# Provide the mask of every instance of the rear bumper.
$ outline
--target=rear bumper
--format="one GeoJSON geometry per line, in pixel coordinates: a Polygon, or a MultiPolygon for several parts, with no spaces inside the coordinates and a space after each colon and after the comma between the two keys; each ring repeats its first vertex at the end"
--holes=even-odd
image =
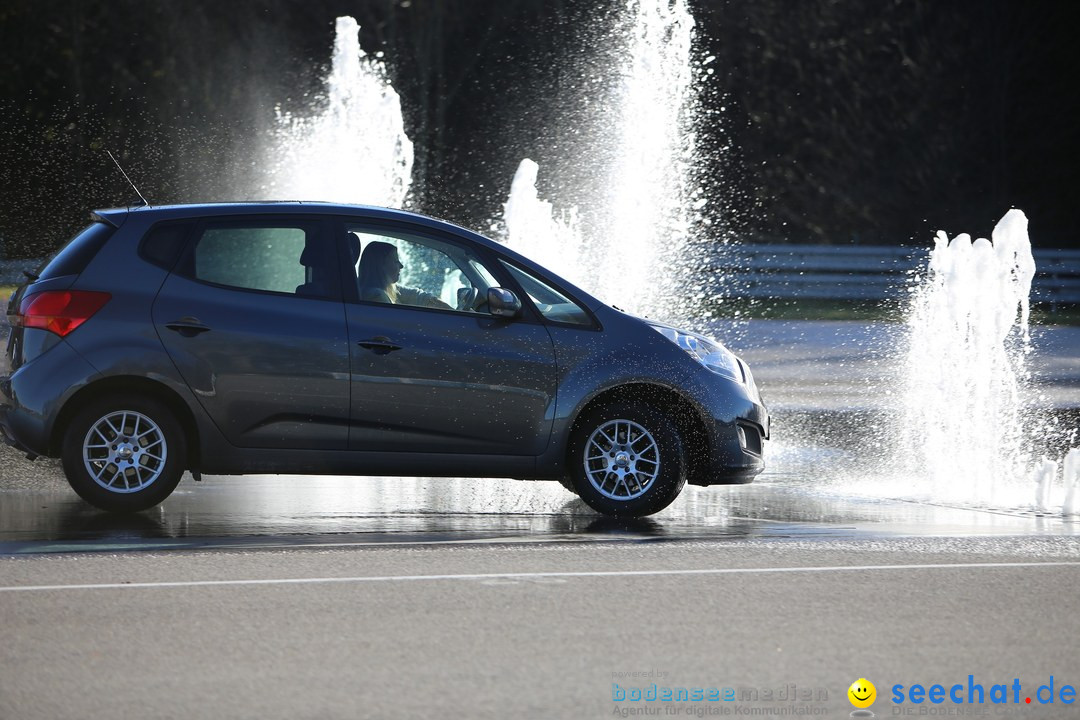
{"type": "Polygon", "coordinates": [[[97,371],[65,342],[60,342],[47,352],[21,367],[12,374],[0,377],[0,435],[6,443],[30,455],[38,456],[49,455],[53,428],[64,402],[83,386],[97,376],[97,371]]]}
{"type": "Polygon", "coordinates": [[[6,408],[0,406],[0,439],[6,444],[27,455],[28,459],[34,460],[40,455],[27,447],[17,440],[7,418],[8,413],[6,408]]]}
{"type": "Polygon", "coordinates": [[[23,415],[12,405],[11,376],[1,376],[0,381],[0,439],[6,444],[26,454],[32,459],[36,459],[41,453],[27,445],[23,438],[40,438],[41,434],[39,429],[35,429],[33,421],[27,422],[23,415]]]}

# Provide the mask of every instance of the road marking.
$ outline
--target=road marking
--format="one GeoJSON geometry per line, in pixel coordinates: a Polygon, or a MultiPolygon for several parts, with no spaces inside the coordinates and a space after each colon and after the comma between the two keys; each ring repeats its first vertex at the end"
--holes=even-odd
{"type": "Polygon", "coordinates": [[[972,563],[785,567],[763,568],[713,568],[709,569],[543,572],[377,576],[331,577],[158,582],[105,583],[60,585],[0,586],[0,593],[42,591],[204,587],[229,586],[256,586],[343,583],[364,583],[475,580],[524,580],[546,578],[579,578],[722,575],[749,574],[917,570],[1026,568],[1041,567],[1080,567],[1080,562],[1002,562],[998,563],[972,563]]]}

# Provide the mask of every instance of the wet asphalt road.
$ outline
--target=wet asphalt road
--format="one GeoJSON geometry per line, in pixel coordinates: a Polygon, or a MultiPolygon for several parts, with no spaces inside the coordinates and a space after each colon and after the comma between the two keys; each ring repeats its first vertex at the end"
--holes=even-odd
{"type": "MultiPolygon", "coordinates": [[[[617,522],[598,516],[556,484],[498,480],[302,477],[188,478],[161,507],[126,519],[88,509],[66,486],[53,462],[28,463],[5,447],[0,451],[0,718],[193,717],[602,717],[632,708],[685,717],[730,714],[848,717],[847,685],[863,676],[878,684],[877,717],[931,709],[954,715],[1061,717],[1079,716],[1075,705],[1022,702],[1053,674],[1057,687],[1080,684],[1076,638],[1080,636],[1080,521],[1034,514],[1024,503],[992,508],[919,501],[876,465],[883,409],[867,401],[866,382],[880,382],[892,330],[843,323],[766,326],[750,359],[778,418],[769,471],[751,486],[689,488],[669,510],[637,522],[617,522]],[[987,686],[1021,680],[1025,694],[1019,705],[893,705],[892,685],[965,683],[970,673],[987,686]],[[617,703],[613,689],[658,686],[736,688],[735,702],[617,703]],[[788,702],[791,684],[815,698],[788,702]]],[[[1040,377],[1062,422],[1073,422],[1080,379],[1080,336],[1071,330],[1047,336],[1040,377]]]]}

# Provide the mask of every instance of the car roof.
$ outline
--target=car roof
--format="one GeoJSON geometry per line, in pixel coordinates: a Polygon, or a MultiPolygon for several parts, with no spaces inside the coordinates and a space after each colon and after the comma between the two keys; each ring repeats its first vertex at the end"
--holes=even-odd
{"type": "Polygon", "coordinates": [[[475,234],[467,229],[443,220],[407,211],[376,206],[322,202],[290,201],[254,201],[248,202],[196,203],[136,206],[100,209],[94,211],[93,215],[113,224],[119,224],[128,213],[156,215],[163,219],[179,219],[189,217],[254,214],[283,214],[298,213],[315,215],[362,214],[368,217],[405,220],[437,227],[443,225],[452,225],[456,228],[475,234]]]}
{"type": "Polygon", "coordinates": [[[308,201],[253,201],[249,202],[179,204],[99,209],[91,213],[92,218],[119,227],[129,215],[153,215],[155,220],[175,220],[194,217],[229,216],[252,214],[295,214],[336,216],[341,215],[362,216],[369,219],[393,220],[438,230],[451,229],[492,250],[508,256],[526,268],[550,276],[593,310],[604,303],[588,292],[554,272],[506,246],[469,229],[451,222],[408,211],[377,206],[308,201]]]}
{"type": "Polygon", "coordinates": [[[434,229],[444,229],[451,228],[495,249],[506,250],[505,246],[462,226],[440,219],[408,211],[377,206],[307,201],[253,201],[248,202],[196,203],[99,209],[92,212],[90,217],[118,227],[131,214],[154,216],[154,220],[175,220],[194,217],[229,216],[253,214],[358,215],[368,218],[401,221],[434,229]]]}

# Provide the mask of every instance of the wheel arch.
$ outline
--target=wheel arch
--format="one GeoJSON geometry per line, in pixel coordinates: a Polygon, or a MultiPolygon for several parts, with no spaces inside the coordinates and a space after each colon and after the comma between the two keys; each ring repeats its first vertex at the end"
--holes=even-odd
{"type": "Polygon", "coordinates": [[[62,450],[63,437],[73,417],[88,404],[107,396],[134,394],[148,396],[160,401],[172,412],[184,431],[187,449],[187,468],[199,469],[199,437],[198,428],[193,414],[180,395],[163,383],[140,376],[112,376],[95,381],[80,389],[64,404],[52,428],[49,451],[51,456],[59,456],[62,450]]]}
{"type": "MultiPolygon", "coordinates": [[[[691,482],[707,469],[710,449],[709,435],[702,412],[693,402],[672,388],[648,382],[632,382],[605,389],[590,399],[580,407],[570,423],[570,437],[578,432],[580,420],[597,408],[612,402],[634,400],[647,402],[661,409],[674,421],[687,450],[688,467],[688,477],[691,482]]],[[[564,460],[567,468],[571,467],[573,442],[567,442],[564,460]]]]}

